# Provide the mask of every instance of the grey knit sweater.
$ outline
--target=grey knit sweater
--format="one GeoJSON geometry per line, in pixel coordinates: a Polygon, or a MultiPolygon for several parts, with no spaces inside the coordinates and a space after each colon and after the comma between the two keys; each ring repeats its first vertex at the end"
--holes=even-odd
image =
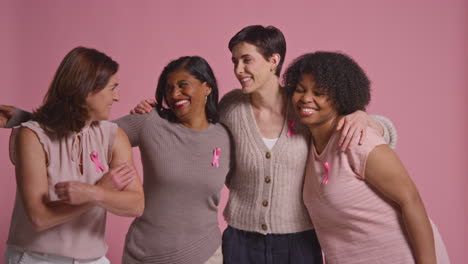
{"type": "MultiPolygon", "coordinates": [[[[236,165],[232,170],[226,184],[230,190],[229,199],[223,215],[230,226],[238,229],[265,234],[269,233],[278,234],[301,232],[313,228],[312,224],[302,198],[304,174],[308,152],[310,135],[309,130],[298,122],[295,122],[292,136],[287,136],[288,126],[288,121],[295,116],[290,105],[288,107],[286,120],[277,142],[271,150],[266,146],[256,124],[250,102],[249,95],[244,94],[239,90],[234,90],[224,96],[220,102],[221,120],[230,130],[234,140],[236,165]]],[[[390,120],[379,115],[376,119],[381,122],[385,130],[386,141],[394,146],[396,142],[396,132],[390,120]]]]}
{"type": "Polygon", "coordinates": [[[135,262],[156,263],[190,264],[203,263],[211,256],[221,244],[221,240],[217,217],[217,208],[219,200],[219,194],[224,184],[230,165],[230,141],[227,130],[220,124],[212,125],[204,130],[194,130],[177,123],[173,123],[161,118],[154,109],[151,113],[144,115],[129,115],[115,121],[127,134],[133,146],[139,146],[144,172],[144,179],[145,209],[142,216],[134,220],[127,234],[125,249],[128,256],[133,258],[135,262]],[[216,166],[214,152],[215,148],[220,148],[221,152],[216,166]]]}

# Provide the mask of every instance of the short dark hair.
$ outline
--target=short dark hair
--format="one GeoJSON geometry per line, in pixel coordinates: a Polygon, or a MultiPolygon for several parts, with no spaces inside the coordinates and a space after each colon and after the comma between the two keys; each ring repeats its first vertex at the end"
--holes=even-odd
{"type": "Polygon", "coordinates": [[[232,53],[233,47],[242,42],[246,42],[256,46],[259,52],[263,56],[265,60],[268,60],[272,55],[276,53],[280,55],[280,61],[276,69],[275,75],[279,77],[285,57],[286,53],[286,43],[285,38],[282,32],[277,28],[273,26],[269,26],[265,27],[260,25],[251,25],[244,28],[233,36],[229,42],[228,48],[232,53]]]}
{"type": "Polygon", "coordinates": [[[209,122],[214,124],[219,121],[218,104],[218,99],[219,93],[216,79],[210,66],[206,60],[198,56],[184,56],[172,61],[165,67],[160,75],[156,91],[156,109],[161,117],[173,122],[179,121],[172,110],[164,107],[165,102],[167,106],[166,96],[167,78],[169,74],[180,70],[184,70],[188,72],[202,83],[206,82],[211,89],[211,93],[208,95],[205,110],[206,116],[209,122]]]}
{"type": "Polygon", "coordinates": [[[351,58],[345,54],[332,52],[315,52],[302,55],[291,63],[283,75],[284,85],[291,97],[302,75],[308,73],[314,77],[316,87],[328,95],[336,107],[339,115],[346,115],[354,112],[358,110],[364,110],[370,101],[370,82],[362,68],[351,58]]]}
{"type": "Polygon", "coordinates": [[[106,85],[111,77],[118,71],[119,65],[107,55],[95,49],[80,47],[76,47],[67,54],[59,65],[48,91],[44,98],[43,105],[34,112],[32,119],[38,122],[44,130],[56,134],[60,137],[66,136],[69,132],[79,132],[84,126],[89,117],[86,101],[87,96],[91,93],[96,93],[102,90],[106,85]]]}

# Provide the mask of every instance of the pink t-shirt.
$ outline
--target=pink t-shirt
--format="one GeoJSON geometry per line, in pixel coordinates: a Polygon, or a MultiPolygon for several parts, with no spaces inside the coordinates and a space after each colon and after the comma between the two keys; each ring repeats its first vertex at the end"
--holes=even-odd
{"type": "MultiPolygon", "coordinates": [[[[354,147],[350,150],[343,153],[338,149],[339,132],[334,133],[322,153],[318,155],[313,143],[311,146],[306,171],[303,194],[304,201],[314,224],[320,243],[325,254],[327,264],[382,263],[394,264],[399,263],[414,263],[414,259],[398,205],[371,186],[366,183],[364,174],[368,155],[376,146],[386,143],[373,129],[368,129],[366,140],[363,145],[354,147]],[[328,167],[328,182],[324,184],[324,179],[327,175],[325,167],[328,167]]],[[[444,244],[436,227],[432,224],[435,241],[438,264],[450,263],[444,244]]]]}

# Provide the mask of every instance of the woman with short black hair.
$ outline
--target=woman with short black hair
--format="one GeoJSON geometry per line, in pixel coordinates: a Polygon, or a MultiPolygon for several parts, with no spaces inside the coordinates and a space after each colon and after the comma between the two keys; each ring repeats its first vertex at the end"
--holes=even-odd
{"type": "MultiPolygon", "coordinates": [[[[229,227],[223,233],[223,253],[226,264],[251,263],[282,263],[299,264],[322,263],[321,249],[302,197],[303,182],[310,135],[308,129],[296,121],[295,114],[285,90],[279,83],[279,76],[286,52],[286,42],[280,30],[272,26],[265,27],[258,25],[245,27],[230,39],[228,47],[232,54],[232,61],[234,65],[234,72],[243,89],[231,91],[223,97],[220,103],[220,119],[230,130],[234,138],[236,166],[226,182],[230,192],[224,215],[229,227]]],[[[337,143],[343,151],[356,145],[358,140],[363,141],[365,128],[369,125],[375,127],[388,135],[393,126],[382,126],[362,111],[351,111],[342,121],[342,141],[337,143]],[[357,122],[348,122],[357,117],[357,122]]]]}

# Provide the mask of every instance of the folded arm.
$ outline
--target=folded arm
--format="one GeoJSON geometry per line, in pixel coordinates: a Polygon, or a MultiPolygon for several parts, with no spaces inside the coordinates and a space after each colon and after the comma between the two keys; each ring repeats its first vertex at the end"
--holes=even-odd
{"type": "Polygon", "coordinates": [[[132,152],[124,132],[119,129],[113,148],[113,160],[110,166],[110,171],[95,185],[79,182],[61,182],[56,184],[55,191],[61,200],[50,202],[48,193],[47,158],[42,146],[36,134],[28,128],[20,128],[15,141],[15,165],[18,190],[22,199],[26,213],[36,231],[41,231],[65,223],[89,210],[95,206],[100,206],[118,215],[131,216],[138,216],[142,214],[144,206],[143,192],[140,181],[133,166],[132,152]]]}
{"type": "Polygon", "coordinates": [[[100,206],[117,215],[137,217],[142,215],[144,208],[144,196],[141,182],[134,167],[132,149],[129,141],[124,131],[119,128],[116,137],[112,152],[112,160],[110,164],[110,168],[117,168],[113,171],[128,175],[134,175],[133,180],[128,184],[121,191],[104,188],[100,186],[93,186],[97,189],[94,198],[92,202],[96,205],[100,206]],[[122,164],[126,164],[128,166],[122,166],[122,164]]]}
{"type": "Polygon", "coordinates": [[[15,167],[18,190],[22,199],[26,213],[36,231],[41,231],[66,222],[78,216],[92,208],[92,204],[73,205],[54,203],[48,203],[48,183],[46,162],[47,164],[46,156],[42,146],[34,132],[28,128],[21,128],[16,138],[15,149],[15,167]]]}

